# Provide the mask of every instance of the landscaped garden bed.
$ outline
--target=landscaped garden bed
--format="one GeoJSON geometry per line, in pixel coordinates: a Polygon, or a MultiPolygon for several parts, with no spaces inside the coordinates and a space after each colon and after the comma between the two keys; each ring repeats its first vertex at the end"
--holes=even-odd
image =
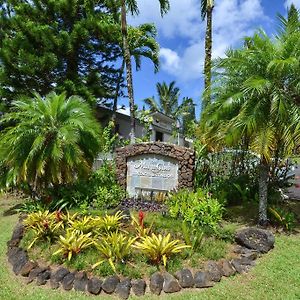
{"type": "Polygon", "coordinates": [[[100,217],[58,212],[39,211],[22,217],[20,222],[16,227],[11,240],[8,244],[8,258],[13,267],[14,272],[27,278],[28,283],[35,280],[38,285],[43,285],[49,282],[51,288],[57,288],[61,286],[64,290],[72,290],[87,291],[92,294],[98,294],[102,291],[108,294],[115,293],[124,300],[132,293],[140,296],[149,291],[154,294],[179,292],[182,288],[198,288],[211,287],[224,276],[230,276],[236,273],[248,272],[251,266],[255,265],[255,259],[262,253],[269,251],[274,246],[274,238],[272,234],[258,229],[248,229],[237,234],[235,238],[240,245],[234,243],[234,229],[223,228],[223,235],[203,233],[198,238],[190,236],[190,242],[185,241],[184,231],[188,229],[180,230],[182,220],[175,220],[157,213],[132,213],[131,218],[124,217],[120,211],[113,215],[105,215],[100,217]]]}

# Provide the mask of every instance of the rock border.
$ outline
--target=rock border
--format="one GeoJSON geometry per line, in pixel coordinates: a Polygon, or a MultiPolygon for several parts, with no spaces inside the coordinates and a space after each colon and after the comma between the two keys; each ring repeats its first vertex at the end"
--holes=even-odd
{"type": "Polygon", "coordinates": [[[37,262],[29,260],[26,250],[18,247],[24,235],[25,227],[20,219],[13,232],[11,240],[7,242],[8,249],[7,254],[8,260],[12,267],[13,272],[17,275],[27,278],[26,283],[28,284],[35,281],[38,286],[47,284],[48,283],[52,289],[57,289],[60,287],[66,291],[73,290],[86,292],[92,295],[98,295],[101,293],[117,295],[121,299],[128,299],[131,293],[137,296],[144,296],[147,289],[153,294],[158,296],[163,292],[166,294],[178,292],[183,289],[188,288],[208,288],[212,287],[224,277],[230,277],[237,273],[241,274],[246,273],[255,265],[255,260],[261,255],[267,251],[264,247],[262,251],[245,247],[245,242],[240,243],[241,233],[247,236],[251,233],[255,232],[270,237],[273,242],[269,250],[274,247],[274,237],[272,233],[268,231],[252,227],[237,232],[236,237],[236,243],[234,251],[237,257],[231,260],[222,259],[218,261],[207,261],[203,270],[193,271],[189,269],[184,269],[180,270],[173,275],[167,272],[157,272],[151,275],[148,285],[144,279],[138,279],[122,278],[116,275],[101,279],[94,276],[88,277],[87,273],[83,271],[77,271],[73,272],[62,266],[55,270],[50,266],[46,267],[38,265],[37,262]]]}
{"type": "Polygon", "coordinates": [[[116,148],[116,156],[117,178],[121,186],[126,190],[127,164],[127,159],[138,155],[147,154],[154,154],[161,155],[175,159],[178,163],[179,168],[178,171],[178,189],[185,188],[193,188],[193,183],[195,167],[195,151],[192,149],[176,145],[166,143],[158,142],[153,142],[151,143],[145,143],[135,144],[120,148],[116,148]]]}

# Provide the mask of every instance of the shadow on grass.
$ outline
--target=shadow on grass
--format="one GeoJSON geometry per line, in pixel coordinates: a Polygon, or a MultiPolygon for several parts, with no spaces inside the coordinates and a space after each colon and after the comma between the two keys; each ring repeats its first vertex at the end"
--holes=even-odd
{"type": "Polygon", "coordinates": [[[20,203],[18,204],[17,204],[4,211],[3,214],[4,218],[6,216],[11,216],[19,213],[19,211],[18,211],[22,206],[22,204],[20,203]]]}

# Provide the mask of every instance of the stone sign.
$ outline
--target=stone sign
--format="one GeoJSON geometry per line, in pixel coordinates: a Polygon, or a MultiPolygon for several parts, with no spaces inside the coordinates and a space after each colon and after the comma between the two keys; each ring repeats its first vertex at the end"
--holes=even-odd
{"type": "Polygon", "coordinates": [[[133,197],[138,194],[142,194],[145,192],[153,191],[156,192],[165,192],[176,189],[178,185],[178,162],[176,159],[165,156],[154,154],[144,154],[132,157],[129,157],[127,161],[127,191],[130,197],[133,197]]]}
{"type": "Polygon", "coordinates": [[[130,197],[137,197],[142,194],[149,193],[165,192],[181,188],[193,188],[195,155],[194,150],[176,145],[158,142],[146,143],[136,144],[121,148],[116,150],[116,158],[117,174],[118,180],[121,186],[126,189],[130,197]]]}

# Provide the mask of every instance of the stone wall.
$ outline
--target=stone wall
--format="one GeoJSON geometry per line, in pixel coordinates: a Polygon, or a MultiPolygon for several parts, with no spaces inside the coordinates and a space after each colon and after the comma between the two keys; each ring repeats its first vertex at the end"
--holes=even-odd
{"type": "Polygon", "coordinates": [[[123,188],[126,188],[127,166],[127,159],[138,155],[147,154],[152,154],[161,155],[175,159],[178,161],[178,189],[183,188],[192,188],[193,186],[194,175],[195,167],[195,151],[192,149],[170,144],[158,142],[148,143],[135,144],[120,148],[116,149],[116,157],[117,177],[120,184],[123,188]]]}

